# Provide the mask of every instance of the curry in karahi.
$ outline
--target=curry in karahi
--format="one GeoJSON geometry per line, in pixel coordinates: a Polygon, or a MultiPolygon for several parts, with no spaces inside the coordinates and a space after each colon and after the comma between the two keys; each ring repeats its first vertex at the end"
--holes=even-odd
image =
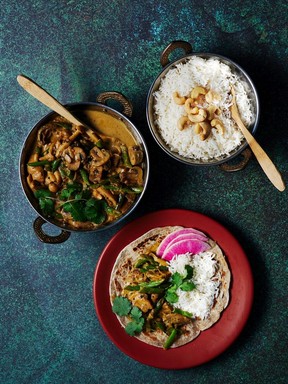
{"type": "MultiPolygon", "coordinates": [[[[141,146],[130,138],[126,142],[121,137],[100,133],[94,134],[93,131],[70,123],[62,117],[58,116],[39,129],[34,147],[27,164],[27,184],[38,200],[39,207],[44,217],[52,219],[61,226],[74,230],[91,230],[104,226],[117,220],[129,210],[143,190],[144,180],[144,154],[141,146]]],[[[97,119],[105,122],[105,114],[98,112],[97,119]]],[[[109,117],[110,126],[113,118],[109,117]]],[[[114,118],[117,127],[119,122],[114,118]]],[[[111,126],[109,132],[114,132],[111,126]]]]}

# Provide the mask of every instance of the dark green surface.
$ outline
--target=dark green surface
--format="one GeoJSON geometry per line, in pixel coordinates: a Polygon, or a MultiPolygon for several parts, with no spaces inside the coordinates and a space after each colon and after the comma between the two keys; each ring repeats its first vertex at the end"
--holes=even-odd
{"type": "Polygon", "coordinates": [[[287,191],[280,193],[271,185],[254,158],[242,172],[227,174],[217,168],[194,168],[176,163],[160,150],[151,136],[145,117],[145,101],[150,85],[161,69],[159,61],[160,53],[170,41],[180,39],[191,42],[195,51],[213,52],[229,57],[246,69],[257,87],[261,105],[261,118],[257,138],[288,181],[287,150],[288,141],[287,118],[287,1],[277,1],[152,1],[25,1],[3,0],[1,4],[1,73],[1,151],[1,233],[1,371],[0,382],[5,384],[40,383],[190,383],[284,383],[287,370],[287,191]],[[239,239],[251,263],[255,280],[255,301],[247,326],[234,344],[222,355],[203,366],[181,371],[164,371],[143,365],[126,356],[114,346],[104,332],[95,314],[92,297],[92,281],[98,258],[107,241],[125,224],[149,212],[165,208],[183,208],[195,210],[208,215],[222,223],[239,239]],[[18,176],[18,161],[22,144],[30,129],[49,110],[23,91],[15,81],[20,72],[32,77],[62,102],[93,101],[99,92],[111,90],[120,91],[134,103],[133,120],[143,135],[151,153],[151,179],[145,197],[131,217],[111,230],[97,234],[72,234],[68,241],[60,245],[44,245],[36,239],[32,226],[36,215],[23,195],[18,176]]]}

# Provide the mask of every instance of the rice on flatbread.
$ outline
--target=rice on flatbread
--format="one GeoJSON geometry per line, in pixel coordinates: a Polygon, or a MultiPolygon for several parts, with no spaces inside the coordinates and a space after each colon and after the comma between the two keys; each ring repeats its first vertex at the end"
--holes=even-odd
{"type": "MultiPolygon", "coordinates": [[[[166,226],[152,229],[127,245],[118,255],[111,273],[110,284],[110,298],[112,306],[115,298],[122,295],[123,290],[127,284],[127,279],[135,263],[140,256],[156,250],[164,238],[169,234],[184,227],[178,226],[166,226]]],[[[190,319],[188,324],[181,325],[181,333],[171,347],[174,348],[185,344],[193,340],[204,330],[209,328],[220,319],[221,313],[227,306],[229,302],[229,296],[230,274],[229,268],[222,251],[218,245],[209,238],[210,250],[215,255],[214,257],[217,262],[217,276],[219,276],[219,291],[212,308],[208,317],[204,319],[190,319]]],[[[135,335],[136,338],[150,345],[163,348],[163,346],[168,337],[160,328],[152,331],[146,331],[144,330],[140,333],[135,335]]],[[[115,314],[124,329],[130,320],[127,316],[120,316],[115,314]]]]}

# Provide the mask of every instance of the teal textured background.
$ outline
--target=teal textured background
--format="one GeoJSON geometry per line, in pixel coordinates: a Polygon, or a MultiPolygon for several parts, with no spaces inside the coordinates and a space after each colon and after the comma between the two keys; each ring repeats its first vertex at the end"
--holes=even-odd
{"type": "Polygon", "coordinates": [[[225,173],[217,167],[195,168],[179,164],[162,152],[153,139],[146,122],[145,111],[146,97],[152,82],[161,71],[160,54],[171,41],[180,39],[190,42],[195,52],[214,52],[231,58],[248,72],[258,90],[261,108],[261,118],[256,137],[288,181],[287,150],[288,145],[287,110],[288,8],[285,0],[269,1],[152,1],[86,1],[14,1],[3,0],[1,4],[0,41],[1,124],[0,129],[1,214],[0,218],[1,260],[1,365],[0,382],[4,384],[29,383],[128,383],[224,383],[285,383],[287,378],[287,191],[280,193],[271,185],[254,158],[242,172],[225,173]],[[224,225],[238,238],[250,261],[255,279],[255,299],[249,322],[238,339],[225,353],[203,366],[180,371],[160,370],[143,365],[126,356],[113,345],[102,329],[95,313],[92,297],[92,281],[98,258],[109,239],[128,222],[149,212],[167,208],[183,208],[195,210],[210,216],[224,225]],[[37,240],[32,227],[36,215],[22,192],[18,174],[18,162],[23,142],[33,125],[49,111],[20,88],[16,80],[19,72],[31,77],[62,102],[93,101],[100,92],[115,90],[123,93],[134,105],[132,120],[145,138],[151,157],[151,177],[146,194],[134,213],[123,222],[105,232],[89,234],[72,234],[68,241],[59,245],[42,244],[37,240]]]}

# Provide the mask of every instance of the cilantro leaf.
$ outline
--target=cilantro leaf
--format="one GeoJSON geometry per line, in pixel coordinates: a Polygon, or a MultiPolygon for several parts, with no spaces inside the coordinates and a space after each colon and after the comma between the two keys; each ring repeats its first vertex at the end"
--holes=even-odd
{"type": "Polygon", "coordinates": [[[66,212],[70,213],[74,220],[83,222],[87,221],[87,219],[84,212],[83,213],[84,208],[84,204],[83,201],[75,200],[73,201],[69,201],[63,204],[63,210],[66,212]]]}
{"type": "Polygon", "coordinates": [[[193,267],[189,265],[185,265],[185,270],[186,268],[187,273],[185,277],[185,279],[190,280],[193,276],[193,267]]]}
{"type": "Polygon", "coordinates": [[[68,183],[65,189],[63,189],[59,195],[59,198],[62,200],[67,200],[73,197],[74,197],[82,191],[82,184],[75,182],[71,183],[68,183]]]}
{"type": "Polygon", "coordinates": [[[53,215],[54,211],[54,200],[50,197],[52,197],[52,193],[48,190],[42,189],[44,190],[38,190],[34,192],[35,197],[38,199],[40,208],[44,215],[50,216],[53,215]]]}
{"type": "Polygon", "coordinates": [[[130,336],[134,336],[136,334],[141,332],[144,326],[145,321],[142,315],[142,311],[137,307],[132,306],[131,302],[126,298],[121,296],[119,296],[114,299],[112,307],[112,311],[116,314],[120,316],[130,316],[132,320],[128,322],[125,328],[126,333],[130,335],[130,336]]]}
{"type": "Polygon", "coordinates": [[[130,336],[134,336],[142,331],[144,324],[144,319],[143,317],[138,321],[132,321],[127,324],[125,328],[126,333],[130,335],[130,336]]]}
{"type": "Polygon", "coordinates": [[[131,310],[130,314],[133,320],[138,321],[140,321],[142,317],[142,311],[137,307],[133,307],[131,310]]]}
{"type": "Polygon", "coordinates": [[[132,307],[132,305],[130,301],[127,298],[119,296],[120,297],[116,297],[113,302],[112,309],[113,312],[120,316],[127,316],[129,313],[132,307]]]}
{"type": "Polygon", "coordinates": [[[86,216],[88,221],[91,221],[97,224],[99,224],[103,223],[106,217],[105,211],[106,203],[104,200],[98,200],[91,198],[86,203],[84,212],[86,216]]]}
{"type": "Polygon", "coordinates": [[[183,281],[183,279],[180,273],[179,272],[175,272],[171,277],[172,283],[177,286],[180,286],[183,281]]]}
{"type": "Polygon", "coordinates": [[[191,291],[196,288],[195,284],[191,281],[185,281],[180,285],[180,289],[183,291],[191,291]]]}
{"type": "Polygon", "coordinates": [[[175,291],[176,290],[171,290],[171,288],[169,288],[166,293],[165,298],[170,304],[176,303],[178,300],[178,296],[175,291]]]}

